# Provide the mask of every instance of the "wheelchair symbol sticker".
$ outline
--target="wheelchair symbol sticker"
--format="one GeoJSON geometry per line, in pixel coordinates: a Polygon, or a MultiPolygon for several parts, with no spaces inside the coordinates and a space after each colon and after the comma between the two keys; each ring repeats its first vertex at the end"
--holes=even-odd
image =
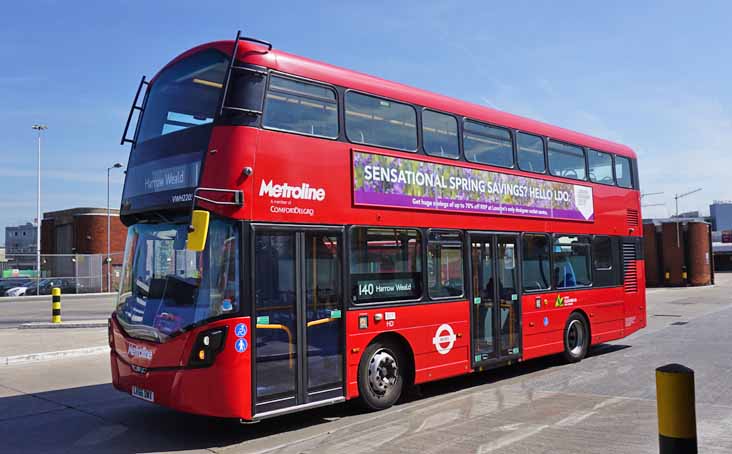
{"type": "Polygon", "coordinates": [[[246,324],[242,323],[240,323],[236,325],[235,330],[235,335],[238,337],[242,337],[246,336],[247,332],[247,328],[246,324]]]}

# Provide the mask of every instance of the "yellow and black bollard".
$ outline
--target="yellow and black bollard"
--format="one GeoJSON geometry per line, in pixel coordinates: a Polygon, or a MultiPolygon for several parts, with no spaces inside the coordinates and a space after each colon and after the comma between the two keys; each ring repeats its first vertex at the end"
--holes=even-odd
{"type": "Polygon", "coordinates": [[[697,454],[697,447],[695,405],[694,371],[680,364],[669,364],[656,369],[656,383],[660,454],[697,454]]]}
{"type": "Polygon", "coordinates": [[[56,287],[52,288],[52,323],[61,323],[61,289],[56,287]]]}

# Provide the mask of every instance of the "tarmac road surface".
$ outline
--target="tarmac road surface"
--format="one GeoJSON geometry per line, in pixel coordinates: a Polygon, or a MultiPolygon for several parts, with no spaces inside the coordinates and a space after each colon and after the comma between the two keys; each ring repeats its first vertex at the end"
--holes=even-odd
{"type": "MultiPolygon", "coordinates": [[[[0,298],[0,329],[14,328],[23,323],[34,322],[49,322],[51,318],[51,295],[44,297],[24,297],[12,298],[6,297],[0,298]]],[[[115,295],[84,296],[62,295],[62,320],[103,320],[108,318],[114,309],[115,295]]]]}
{"type": "Polygon", "coordinates": [[[700,453],[732,453],[732,304],[732,275],[717,275],[717,287],[649,290],[648,328],[630,337],[594,348],[590,356],[578,364],[568,365],[555,357],[529,361],[520,365],[423,385],[401,403],[383,412],[367,413],[349,403],[286,416],[246,426],[233,421],[182,414],[121,394],[111,388],[107,354],[0,367],[0,449],[4,452],[166,452],[371,453],[623,453],[658,453],[654,371],[655,367],[675,361],[696,370],[697,419],[700,453]]]}

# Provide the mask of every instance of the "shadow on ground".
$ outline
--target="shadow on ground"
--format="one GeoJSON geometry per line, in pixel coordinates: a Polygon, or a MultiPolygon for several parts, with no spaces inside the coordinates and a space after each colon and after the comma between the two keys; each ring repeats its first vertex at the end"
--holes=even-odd
{"type": "MultiPolygon", "coordinates": [[[[0,398],[0,437],[4,452],[118,452],[122,453],[193,450],[232,446],[246,441],[308,427],[363,413],[359,406],[352,402],[289,415],[245,426],[235,420],[205,417],[181,413],[143,402],[114,390],[110,384],[106,384],[0,398]]],[[[430,397],[447,394],[554,368],[565,364],[560,357],[547,357],[511,366],[421,385],[411,390],[399,405],[404,405],[430,397]]],[[[624,345],[602,345],[591,350],[589,356],[600,356],[628,348],[624,345]]]]}

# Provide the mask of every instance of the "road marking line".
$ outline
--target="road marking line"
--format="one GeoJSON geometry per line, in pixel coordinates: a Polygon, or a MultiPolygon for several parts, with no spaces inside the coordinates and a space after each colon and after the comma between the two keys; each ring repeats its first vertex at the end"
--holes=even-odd
{"type": "Polygon", "coordinates": [[[333,444],[323,450],[328,453],[342,453],[346,452],[350,454],[363,453],[371,453],[376,451],[385,444],[400,437],[409,430],[409,425],[405,423],[400,424],[389,424],[372,431],[351,437],[341,437],[339,443],[333,444]]]}
{"type": "Polygon", "coordinates": [[[414,432],[419,432],[426,429],[430,429],[438,427],[443,426],[462,417],[463,415],[462,409],[453,409],[448,411],[435,414],[427,417],[423,421],[419,427],[414,432]]]}
{"type": "Polygon", "coordinates": [[[502,437],[480,446],[478,450],[479,454],[489,453],[506,447],[527,438],[539,433],[550,425],[539,425],[529,429],[523,429],[502,437]]]}
{"type": "Polygon", "coordinates": [[[98,346],[67,350],[50,352],[33,353],[29,354],[0,357],[0,366],[8,366],[22,364],[32,362],[53,360],[77,357],[104,353],[109,352],[109,346],[98,346]]]}

